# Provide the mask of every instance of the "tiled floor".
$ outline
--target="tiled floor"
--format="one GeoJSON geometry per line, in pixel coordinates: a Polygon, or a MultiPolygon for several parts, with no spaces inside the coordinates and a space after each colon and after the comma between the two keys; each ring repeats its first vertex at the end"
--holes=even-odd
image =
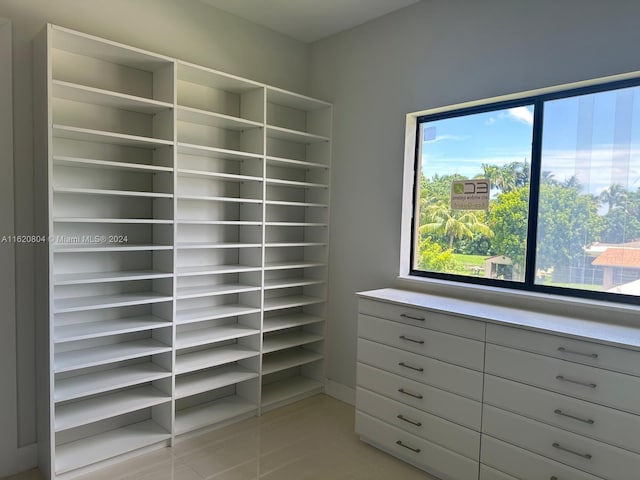
{"type": "MultiPolygon", "coordinates": [[[[74,479],[80,480],[318,480],[433,480],[430,476],[360,441],[353,431],[354,407],[324,395],[318,395],[302,401],[206,434],[181,441],[172,449],[164,449],[137,457],[74,479]]],[[[40,480],[41,476],[35,471],[8,478],[8,480],[40,480]]]]}

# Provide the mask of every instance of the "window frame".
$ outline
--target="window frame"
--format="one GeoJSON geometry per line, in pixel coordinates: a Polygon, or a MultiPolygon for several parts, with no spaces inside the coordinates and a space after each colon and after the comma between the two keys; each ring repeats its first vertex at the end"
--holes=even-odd
{"type": "Polygon", "coordinates": [[[640,87],[640,72],[631,72],[626,74],[617,75],[503,96],[490,98],[411,113],[406,116],[405,149],[400,267],[400,278],[411,279],[443,281],[454,284],[498,288],[504,291],[516,290],[538,294],[547,294],[576,299],[593,300],[636,305],[640,305],[640,296],[535,284],[535,270],[538,209],[542,154],[542,134],[544,122],[544,108],[545,102],[631,87],[640,87]],[[532,138],[529,205],[528,211],[524,282],[514,282],[488,278],[419,270],[414,267],[418,207],[419,171],[421,163],[421,125],[425,122],[481,113],[526,105],[534,105],[534,120],[532,128],[532,138]]]}

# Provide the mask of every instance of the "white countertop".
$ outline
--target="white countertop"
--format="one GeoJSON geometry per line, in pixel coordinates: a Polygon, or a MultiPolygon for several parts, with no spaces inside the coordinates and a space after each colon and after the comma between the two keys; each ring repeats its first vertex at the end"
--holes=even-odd
{"type": "Polygon", "coordinates": [[[529,329],[559,335],[577,337],[584,340],[593,341],[636,350],[640,350],[640,310],[638,316],[638,327],[633,326],[589,320],[560,315],[556,315],[483,303],[467,301],[459,299],[392,288],[387,288],[362,292],[357,294],[360,298],[380,301],[471,318],[482,321],[529,329]]]}

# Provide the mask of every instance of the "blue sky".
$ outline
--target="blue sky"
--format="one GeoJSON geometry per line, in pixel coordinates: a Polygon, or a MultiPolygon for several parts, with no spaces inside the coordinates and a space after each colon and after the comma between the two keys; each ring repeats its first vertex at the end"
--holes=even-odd
{"type": "MultiPolygon", "coordinates": [[[[556,179],[561,181],[575,175],[590,193],[598,194],[612,183],[619,183],[634,189],[640,187],[640,86],[547,102],[545,106],[542,170],[551,171],[556,179]]],[[[533,106],[522,106],[509,109],[435,121],[423,124],[423,171],[429,179],[436,171],[439,175],[460,174],[471,178],[482,172],[481,164],[503,165],[515,161],[531,160],[533,106]]]]}

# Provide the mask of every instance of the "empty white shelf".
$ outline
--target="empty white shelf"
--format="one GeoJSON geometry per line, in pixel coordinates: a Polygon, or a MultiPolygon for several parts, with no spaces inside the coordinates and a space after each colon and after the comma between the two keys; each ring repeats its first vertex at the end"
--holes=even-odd
{"type": "Polygon", "coordinates": [[[329,225],[325,223],[315,222],[265,222],[265,225],[271,227],[326,227],[329,225]]]}
{"type": "Polygon", "coordinates": [[[274,382],[263,385],[262,390],[261,404],[263,408],[268,409],[282,403],[294,398],[321,392],[323,387],[321,382],[301,376],[297,376],[274,382]]]}
{"type": "Polygon", "coordinates": [[[177,170],[178,176],[200,178],[215,180],[234,182],[246,182],[250,181],[255,182],[262,182],[264,178],[253,176],[217,172],[213,172],[198,170],[194,170],[181,168],[177,170]]]}
{"type": "Polygon", "coordinates": [[[172,296],[150,291],[151,292],[136,292],[108,295],[66,298],[54,300],[54,313],[61,313],[81,311],[125,306],[149,304],[168,301],[172,301],[172,296]]]}
{"type": "Polygon", "coordinates": [[[179,435],[195,430],[229,420],[242,415],[246,415],[257,411],[257,405],[241,397],[235,395],[226,397],[204,404],[177,411],[175,421],[175,430],[177,435],[179,435]]]}
{"type": "Polygon", "coordinates": [[[255,248],[263,246],[259,243],[249,243],[227,242],[212,243],[208,242],[181,242],[176,245],[177,248],[184,249],[223,249],[246,248],[255,248]]]}
{"type": "Polygon", "coordinates": [[[151,362],[146,362],[71,377],[55,381],[54,398],[56,402],[60,402],[98,394],[164,378],[171,377],[171,372],[158,365],[151,362]]]}
{"type": "Polygon", "coordinates": [[[57,165],[88,168],[107,169],[149,173],[158,173],[162,172],[169,173],[174,172],[172,167],[161,166],[146,164],[112,161],[60,155],[54,155],[52,159],[55,166],[57,165]]]}
{"type": "Polygon", "coordinates": [[[294,349],[281,351],[269,354],[263,357],[263,375],[268,375],[280,371],[306,364],[324,359],[322,355],[318,353],[298,348],[294,349]]]}
{"type": "Polygon", "coordinates": [[[212,348],[176,356],[175,374],[181,374],[203,369],[222,365],[253,357],[258,356],[259,352],[240,345],[234,344],[216,348],[212,348]]]}
{"type": "Polygon", "coordinates": [[[190,195],[186,194],[178,194],[177,196],[178,200],[205,201],[219,202],[238,203],[262,203],[262,200],[253,198],[228,197],[214,196],[190,195]]]}
{"type": "Polygon", "coordinates": [[[229,226],[261,226],[263,222],[259,221],[231,220],[217,220],[183,219],[181,220],[176,220],[175,224],[182,225],[206,225],[229,226]]]}
{"type": "Polygon", "coordinates": [[[154,339],[144,339],[76,350],[56,353],[54,356],[54,372],[57,373],[85,368],[112,363],[125,360],[159,354],[171,351],[171,347],[160,342],[154,339]]]}
{"type": "Polygon", "coordinates": [[[52,128],[52,133],[54,137],[64,138],[90,142],[96,142],[135,147],[153,149],[165,146],[173,145],[173,141],[155,138],[131,135],[113,132],[54,124],[52,128]]]}
{"type": "Polygon", "coordinates": [[[213,265],[182,267],[176,267],[176,276],[192,276],[213,274],[236,273],[256,271],[260,271],[262,267],[236,264],[238,265],[213,265]]]}
{"type": "Polygon", "coordinates": [[[97,283],[155,279],[164,278],[172,278],[173,274],[169,272],[165,272],[150,270],[142,270],[136,271],[130,270],[128,271],[100,272],[77,273],[71,274],[54,274],[53,279],[54,285],[78,285],[90,283],[97,283]]]}
{"type": "Polygon", "coordinates": [[[56,406],[55,411],[55,431],[61,431],[66,430],[123,414],[146,408],[170,401],[171,397],[167,394],[150,385],[145,385],[116,392],[93,397],[86,400],[75,401],[56,406]]]}
{"type": "Polygon", "coordinates": [[[291,129],[270,125],[267,128],[267,137],[295,143],[310,144],[326,142],[330,141],[328,137],[291,129]]]}
{"type": "Polygon", "coordinates": [[[169,245],[151,244],[101,244],[79,243],[67,243],[63,244],[59,243],[53,245],[52,249],[54,253],[75,253],[86,252],[135,251],[173,250],[173,246],[169,245]]]}
{"type": "Polygon", "coordinates": [[[171,327],[171,322],[152,315],[129,317],[64,325],[54,325],[54,343],[60,343],[81,340],[103,336],[121,334],[167,327],[171,327]]]}
{"type": "Polygon", "coordinates": [[[265,203],[268,206],[288,206],[303,207],[307,208],[309,207],[328,208],[328,204],[323,203],[311,202],[288,201],[280,200],[266,200],[265,203]]]}
{"type": "Polygon", "coordinates": [[[294,295],[290,296],[286,296],[269,298],[265,298],[264,303],[264,311],[270,311],[295,307],[309,305],[324,302],[324,299],[302,295],[294,295]]]}
{"type": "Polygon", "coordinates": [[[177,120],[182,122],[193,123],[200,125],[204,125],[228,130],[241,131],[254,128],[262,128],[262,123],[237,117],[184,106],[177,107],[177,120]]]}
{"type": "Polygon", "coordinates": [[[280,279],[272,279],[264,281],[264,289],[267,290],[271,289],[288,288],[300,286],[304,286],[320,284],[325,283],[324,280],[319,279],[307,278],[284,278],[280,279]]]}
{"type": "Polygon", "coordinates": [[[54,187],[53,192],[57,194],[70,194],[106,196],[142,197],[143,198],[173,198],[173,194],[169,193],[141,191],[116,190],[85,188],[65,187],[54,187]]]}
{"type": "Polygon", "coordinates": [[[241,161],[245,159],[261,159],[262,155],[253,153],[228,149],[191,144],[180,142],[177,145],[178,154],[183,154],[199,156],[203,156],[228,160],[236,160],[241,161]]]}
{"type": "Polygon", "coordinates": [[[265,335],[263,342],[263,353],[265,354],[311,343],[323,340],[323,336],[303,331],[294,331],[292,332],[280,333],[273,335],[265,335]]]}
{"type": "Polygon", "coordinates": [[[62,474],[75,469],[115,457],[148,446],[169,440],[172,435],[151,419],[143,422],[132,424],[72,442],[56,446],[55,469],[57,474],[62,474]]]}
{"type": "Polygon", "coordinates": [[[177,333],[175,347],[177,349],[181,349],[218,342],[259,334],[261,330],[234,325],[228,326],[224,326],[210,327],[206,328],[186,331],[177,333]]]}
{"type": "Polygon", "coordinates": [[[148,114],[152,114],[173,108],[172,104],[155,100],[101,89],[58,80],[52,80],[52,93],[54,97],[62,98],[79,102],[99,105],[148,114]]]}
{"type": "Polygon", "coordinates": [[[176,323],[177,325],[209,320],[259,313],[261,308],[238,304],[227,304],[223,305],[218,305],[210,307],[204,307],[181,309],[176,310],[176,323]]]}
{"type": "Polygon", "coordinates": [[[308,247],[323,246],[327,246],[327,243],[323,242],[294,241],[288,242],[276,242],[266,243],[264,247],[273,248],[279,248],[300,247],[308,247]]]}
{"type": "Polygon", "coordinates": [[[252,285],[232,284],[217,284],[213,285],[198,286],[186,287],[177,287],[177,299],[183,299],[203,297],[239,293],[261,290],[259,286],[252,285]]]}
{"type": "Polygon", "coordinates": [[[287,107],[306,112],[330,108],[331,104],[327,102],[300,94],[288,91],[275,87],[267,87],[267,102],[287,107]]]}
{"type": "Polygon", "coordinates": [[[325,184],[308,182],[291,180],[283,179],[272,178],[268,178],[264,180],[266,181],[267,185],[282,186],[304,188],[320,188],[324,189],[329,187],[325,184]]]}
{"type": "Polygon", "coordinates": [[[263,332],[269,332],[317,323],[324,321],[322,317],[311,315],[304,313],[294,313],[285,315],[269,317],[264,318],[263,327],[263,332]]]}
{"type": "MultiPolygon", "coordinates": [[[[85,217],[54,217],[53,219],[54,223],[76,223],[99,224],[173,224],[172,220],[165,219],[145,218],[107,218],[85,217]]],[[[122,244],[111,244],[114,246],[119,246],[122,244]]],[[[123,246],[129,246],[126,242],[123,246]]]]}
{"type": "Polygon", "coordinates": [[[330,167],[328,165],[319,163],[293,159],[281,157],[271,156],[267,156],[266,159],[267,165],[280,166],[278,167],[297,168],[306,170],[311,168],[322,169],[327,169],[330,167]]]}
{"type": "Polygon", "coordinates": [[[239,383],[245,381],[253,379],[258,377],[258,373],[250,370],[237,364],[233,364],[228,366],[203,371],[193,374],[181,375],[176,378],[175,393],[175,398],[181,398],[239,383]]]}
{"type": "Polygon", "coordinates": [[[266,270],[274,270],[293,269],[297,269],[319,267],[326,266],[326,264],[321,262],[306,261],[302,260],[300,261],[272,262],[265,263],[264,268],[266,270]]]}

